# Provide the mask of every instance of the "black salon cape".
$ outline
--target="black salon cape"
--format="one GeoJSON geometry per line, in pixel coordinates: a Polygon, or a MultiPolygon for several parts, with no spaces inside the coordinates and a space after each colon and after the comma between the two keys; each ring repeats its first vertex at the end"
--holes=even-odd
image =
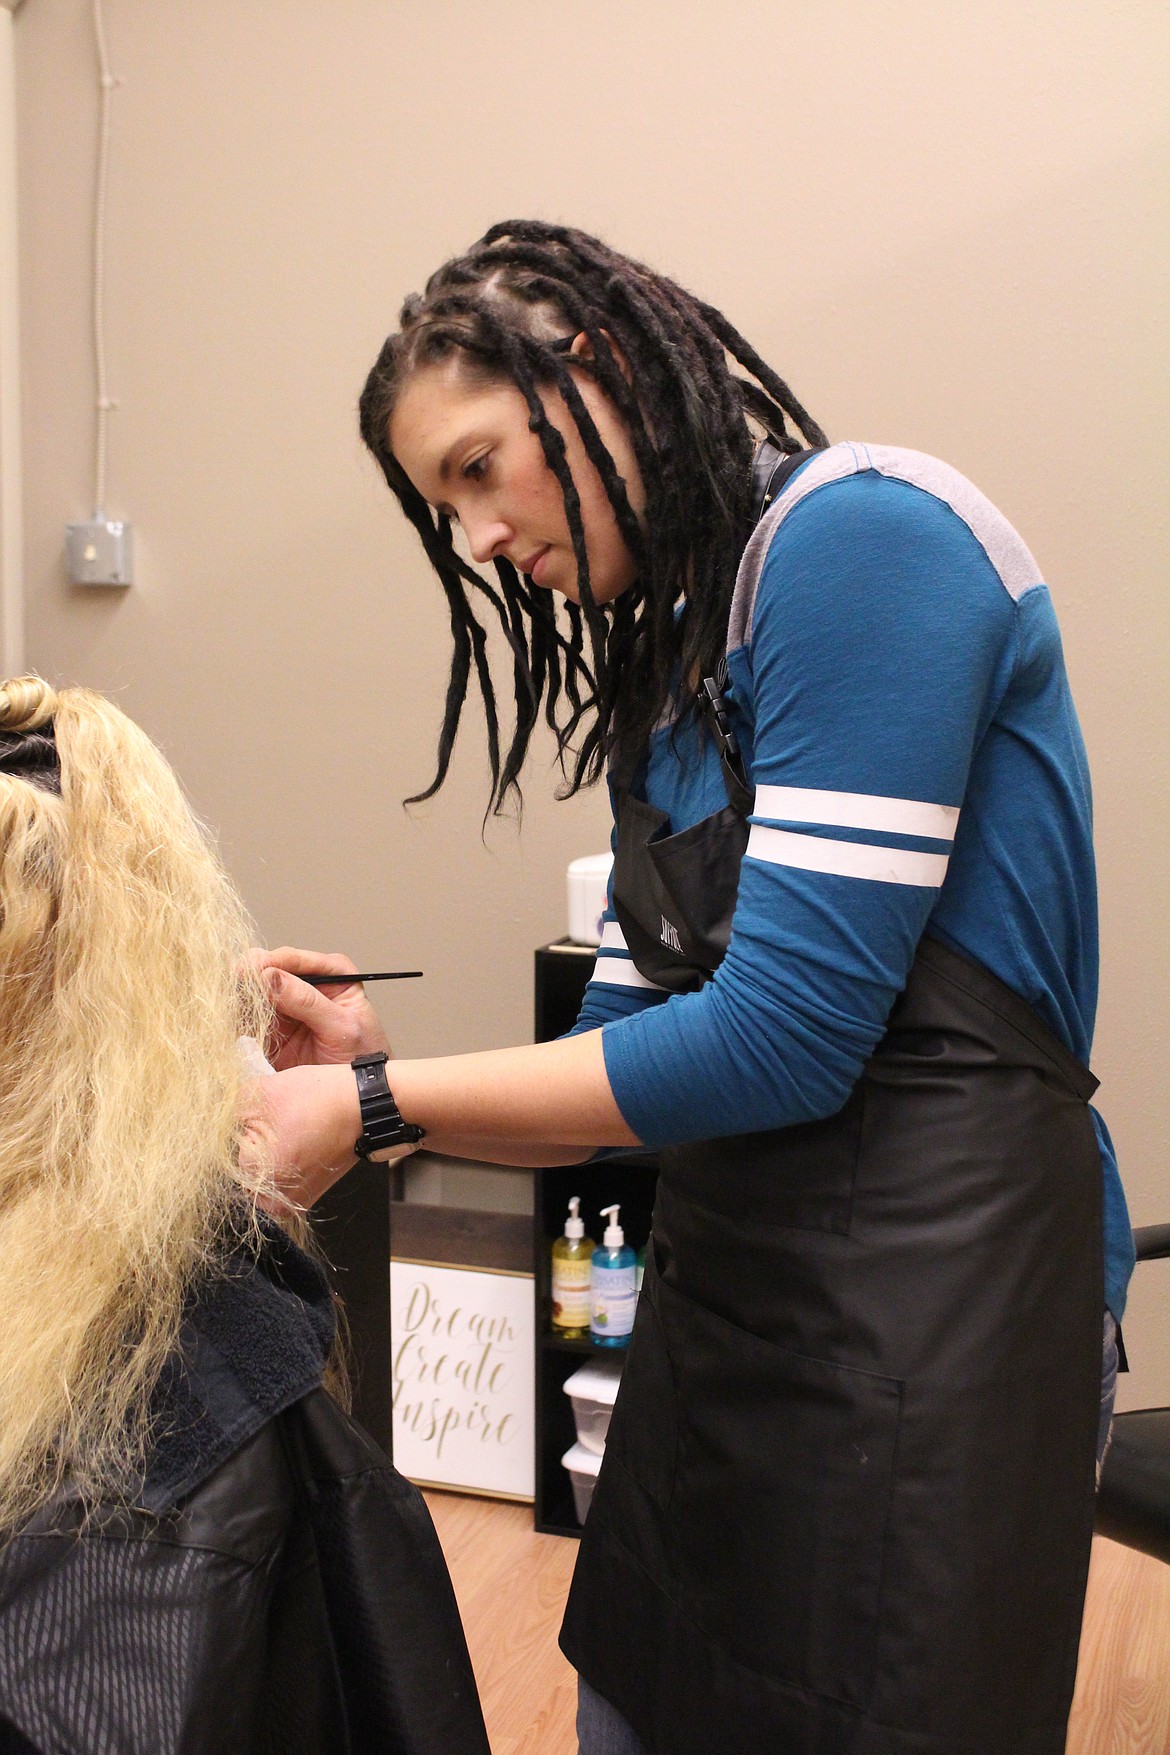
{"type": "Polygon", "coordinates": [[[319,1269],[272,1226],[260,1255],[242,1254],[191,1302],[179,1347],[158,1388],[149,1465],[131,1508],[101,1508],[86,1521],[68,1494],[0,1549],[0,1755],[305,1755],[488,1755],[488,1744],[456,1603],[436,1535],[421,1497],[320,1385],[334,1326],[328,1288],[319,1269]]]}

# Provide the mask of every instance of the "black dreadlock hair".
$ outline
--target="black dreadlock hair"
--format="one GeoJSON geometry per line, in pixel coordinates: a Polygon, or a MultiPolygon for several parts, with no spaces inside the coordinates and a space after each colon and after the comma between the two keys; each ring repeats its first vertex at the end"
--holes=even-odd
{"type": "Polygon", "coordinates": [[[724,651],[734,579],[750,531],[752,420],[787,454],[828,441],[788,387],[721,314],[669,279],[578,230],[540,222],[510,221],[494,225],[469,252],[446,263],[402,306],[399,331],[386,340],[359,399],[362,436],[419,535],[447,596],[454,645],[434,780],[408,804],[434,796],[447,774],[473,663],[484,704],[493,788],[487,809],[499,812],[514,791],[540,708],[556,739],[567,796],[598,779],[618,748],[641,749],[673,699],[682,715],[694,702],[693,678],[712,674],[724,651]],[[494,560],[495,583],[463,562],[453,545],[451,526],[414,488],[390,449],[389,420],[413,372],[455,357],[476,377],[509,379],[523,394],[548,467],[560,483],[577,567],[580,605],[565,603],[566,634],[553,599],[501,558],[494,560]],[[544,409],[541,388],[559,390],[575,422],[587,456],[599,474],[638,573],[634,584],[605,607],[593,600],[578,491],[567,466],[564,440],[544,409]],[[574,371],[590,371],[627,426],[647,503],[640,520],[574,381],[574,371]],[[516,726],[502,760],[499,717],[477,597],[491,605],[512,655],[516,726]],[[592,355],[565,357],[574,336],[586,335],[592,355]],[[751,375],[752,382],[731,371],[728,355],[751,375]]]}

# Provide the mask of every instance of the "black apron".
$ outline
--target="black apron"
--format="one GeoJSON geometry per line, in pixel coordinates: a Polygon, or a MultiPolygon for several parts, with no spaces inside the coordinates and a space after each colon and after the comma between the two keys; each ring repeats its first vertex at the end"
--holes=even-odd
{"type": "MultiPolygon", "coordinates": [[[[981,966],[927,935],[873,1056],[840,1113],[823,1121],[663,1150],[644,1289],[560,1640],[579,1673],[627,1718],[652,1755],[1060,1755],[1072,1696],[1092,1528],[1103,1278],[1100,1156],[1088,1104],[1097,1083],[1022,999],[981,966]]],[[[634,961],[647,977],[678,993],[701,985],[726,948],[751,795],[738,764],[721,749],[733,803],[678,835],[630,790],[631,771],[617,771],[614,905],[634,961]]]]}

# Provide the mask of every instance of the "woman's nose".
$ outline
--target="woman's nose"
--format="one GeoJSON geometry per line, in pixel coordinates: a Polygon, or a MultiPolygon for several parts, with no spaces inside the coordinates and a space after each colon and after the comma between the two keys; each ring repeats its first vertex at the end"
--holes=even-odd
{"type": "Polygon", "coordinates": [[[508,522],[497,516],[478,519],[463,517],[462,522],[470,554],[476,563],[483,564],[495,558],[504,551],[514,536],[513,528],[508,522]]]}

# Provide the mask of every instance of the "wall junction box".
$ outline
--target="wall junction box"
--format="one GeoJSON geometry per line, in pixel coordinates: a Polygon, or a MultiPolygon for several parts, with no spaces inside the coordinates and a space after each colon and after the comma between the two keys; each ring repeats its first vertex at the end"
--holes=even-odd
{"type": "Polygon", "coordinates": [[[67,525],[67,549],[70,581],[75,585],[98,586],[130,586],[133,578],[132,525],[119,521],[97,521],[67,525]]]}

